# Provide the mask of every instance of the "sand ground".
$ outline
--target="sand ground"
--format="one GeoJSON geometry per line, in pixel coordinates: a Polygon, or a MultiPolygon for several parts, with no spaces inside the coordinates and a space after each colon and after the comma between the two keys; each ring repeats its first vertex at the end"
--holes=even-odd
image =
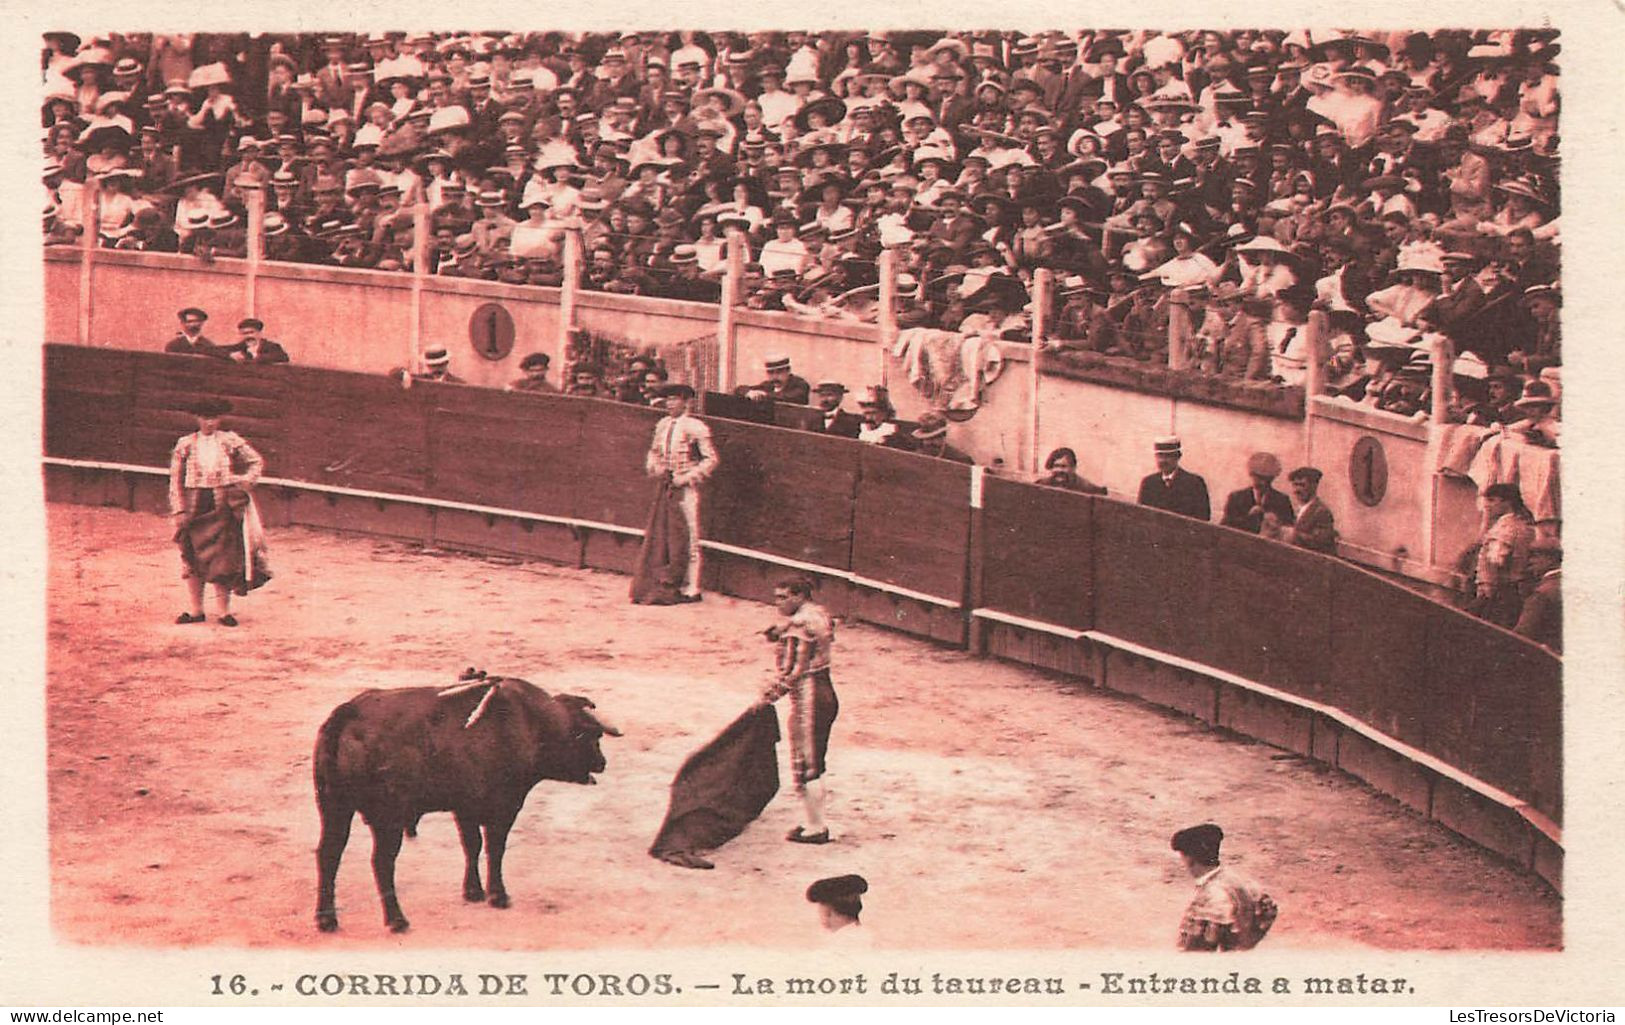
{"type": "Polygon", "coordinates": [[[843,703],[831,746],[831,816],[839,842],[812,848],[783,842],[796,817],[793,795],[783,791],[757,824],[715,855],[715,872],[680,870],[647,857],[676,767],[755,698],[772,653],[756,632],[771,620],[767,607],[714,595],[698,606],[631,607],[624,577],[293,528],[271,532],[275,581],[239,603],[240,628],[173,625],[185,596],[164,519],[112,509],[50,507],[48,732],[53,925],[65,940],[150,946],[591,948],[786,947],[803,940],[812,917],[801,891],[820,875],[859,871],[872,882],[865,918],[875,947],[933,949],[1168,948],[1190,886],[1166,845],[1173,829],[1212,818],[1227,830],[1226,859],[1265,882],[1284,910],[1268,945],[1285,949],[1557,948],[1561,941],[1561,901],[1538,882],[1355,781],[1304,759],[1066,679],[970,655],[858,623],[840,626],[834,677],[843,703]],[[468,665],[591,697],[626,735],[603,743],[610,767],[597,787],[540,784],[518,819],[505,868],[514,907],[503,912],[460,900],[461,854],[449,815],[431,815],[401,854],[396,881],[413,930],[401,939],[385,932],[368,865],[370,838],[359,822],[339,876],[340,933],[314,930],[316,816],[309,763],[316,730],[333,707],[363,688],[449,684],[468,665]]]}

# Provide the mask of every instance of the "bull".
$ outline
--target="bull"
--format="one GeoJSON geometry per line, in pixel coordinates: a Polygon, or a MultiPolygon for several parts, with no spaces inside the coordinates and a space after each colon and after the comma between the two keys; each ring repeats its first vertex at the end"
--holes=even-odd
{"type": "Polygon", "coordinates": [[[551,695],[522,679],[490,677],[470,671],[458,687],[367,690],[336,708],[319,730],[314,755],[314,781],[322,828],[317,853],[319,882],[316,921],[321,932],[336,930],[335,881],[355,813],[359,812],[373,834],[372,866],[388,929],[401,933],[410,927],[395,892],[394,867],[405,834],[413,833],[418,819],[427,812],[448,811],[454,814],[465,858],[463,899],[505,909],[510,905],[501,870],[508,834],[530,790],[543,779],[590,785],[607,766],[599,744],[602,737],[622,735],[595,715],[592,701],[575,695],[551,695]],[[487,858],[487,886],[482,886],[478,861],[483,844],[487,858]]]}

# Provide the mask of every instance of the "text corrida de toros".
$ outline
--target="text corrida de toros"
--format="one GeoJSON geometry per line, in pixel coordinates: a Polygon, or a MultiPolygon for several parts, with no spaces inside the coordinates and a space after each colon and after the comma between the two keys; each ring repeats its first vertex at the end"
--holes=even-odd
{"type": "Polygon", "coordinates": [[[298,995],[316,997],[354,996],[395,997],[469,996],[498,997],[550,996],[615,997],[667,996],[677,991],[670,974],[546,973],[535,976],[524,974],[446,974],[329,973],[300,975],[294,988],[298,995]]]}

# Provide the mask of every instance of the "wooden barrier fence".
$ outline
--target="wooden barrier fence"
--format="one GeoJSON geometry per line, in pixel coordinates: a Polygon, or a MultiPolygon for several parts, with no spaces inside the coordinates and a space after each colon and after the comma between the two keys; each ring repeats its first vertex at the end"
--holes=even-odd
{"type": "MultiPolygon", "coordinates": [[[[995,478],[974,467],[774,426],[714,419],[722,464],[702,503],[708,587],[760,600],[789,569],[813,575],[822,601],[851,617],[1086,678],[1342,768],[1559,885],[1561,866],[1561,661],[1544,649],[1336,559],[1143,507],[995,478]]],[[[205,394],[232,400],[231,424],[267,456],[269,476],[262,489],[267,522],[355,530],[623,571],[630,567],[654,489],[642,470],[644,451],[657,411],[607,401],[428,384],[403,389],[388,377],[297,367],[258,367],[121,350],[49,346],[46,352],[46,459],[48,498],[157,507],[173,439],[194,427],[186,407],[205,394]]]]}

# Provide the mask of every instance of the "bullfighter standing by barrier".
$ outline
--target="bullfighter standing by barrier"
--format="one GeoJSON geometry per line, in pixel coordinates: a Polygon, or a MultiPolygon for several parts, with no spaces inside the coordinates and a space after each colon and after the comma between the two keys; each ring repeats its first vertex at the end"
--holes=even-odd
{"type": "Polygon", "coordinates": [[[830,732],[839,710],[839,702],[830,677],[831,656],[834,637],[833,623],[827,610],[811,601],[812,585],[806,578],[791,578],[775,586],[774,602],[784,621],[769,628],[764,634],[778,645],[776,660],[777,680],[764,691],[761,699],[770,704],[787,693],[792,697],[788,726],[794,782],[803,802],[804,822],[788,833],[787,841],[819,845],[830,842],[830,831],[823,818],[824,797],[822,787],[830,732]]]}
{"type": "Polygon", "coordinates": [[[695,393],[690,386],[679,384],[665,386],[661,393],[667,413],[656,425],[646,459],[646,472],[660,481],[632,583],[631,595],[633,603],[663,605],[702,601],[700,589],[699,487],[717,468],[719,461],[708,426],[688,412],[695,393]]]}
{"type": "Polygon", "coordinates": [[[239,624],[230,611],[230,594],[244,595],[269,581],[263,528],[250,490],[263,472],[264,460],[257,451],[235,432],[220,429],[221,417],[231,412],[231,403],[221,399],[203,399],[193,407],[199,430],[179,439],[173,450],[170,468],[169,504],[175,527],[174,539],[180,548],[191,608],[177,617],[177,624],[204,623],[203,596],[205,582],[214,585],[218,623],[231,628],[239,624]]]}

